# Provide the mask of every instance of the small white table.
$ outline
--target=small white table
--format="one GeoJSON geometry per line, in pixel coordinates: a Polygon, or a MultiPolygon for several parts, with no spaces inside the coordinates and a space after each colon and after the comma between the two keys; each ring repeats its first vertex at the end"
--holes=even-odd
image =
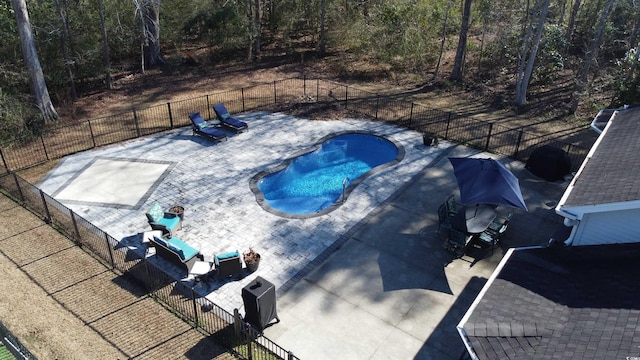
{"type": "Polygon", "coordinates": [[[213,267],[213,263],[205,261],[196,261],[192,267],[189,271],[189,275],[193,275],[194,276],[194,280],[199,281],[202,277],[206,275],[211,271],[213,267]]]}
{"type": "Polygon", "coordinates": [[[155,230],[151,231],[147,231],[143,233],[142,242],[143,243],[148,244],[150,241],[154,236],[157,237],[162,238],[162,231],[158,230],[155,230]]]}

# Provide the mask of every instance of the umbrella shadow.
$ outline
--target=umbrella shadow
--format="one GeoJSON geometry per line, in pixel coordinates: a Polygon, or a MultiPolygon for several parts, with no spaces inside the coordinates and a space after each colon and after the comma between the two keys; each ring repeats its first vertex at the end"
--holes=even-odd
{"type": "Polygon", "coordinates": [[[401,252],[380,252],[377,259],[382,280],[383,292],[410,289],[421,289],[437,291],[448,294],[452,294],[452,290],[446,277],[445,267],[451,262],[452,258],[440,245],[430,242],[422,246],[427,246],[427,250],[408,247],[404,248],[401,252]]]}

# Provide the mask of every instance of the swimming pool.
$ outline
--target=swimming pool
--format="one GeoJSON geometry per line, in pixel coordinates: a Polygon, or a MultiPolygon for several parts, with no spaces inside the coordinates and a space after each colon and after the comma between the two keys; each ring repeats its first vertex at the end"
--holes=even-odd
{"type": "Polygon", "coordinates": [[[346,201],[349,193],[363,180],[374,173],[399,162],[405,156],[403,147],[385,138],[370,133],[358,132],[347,132],[326,136],[311,147],[288,159],[275,168],[262,172],[252,178],[251,186],[258,202],[265,210],[284,217],[297,218],[304,218],[322,215],[334,210],[346,201]]]}

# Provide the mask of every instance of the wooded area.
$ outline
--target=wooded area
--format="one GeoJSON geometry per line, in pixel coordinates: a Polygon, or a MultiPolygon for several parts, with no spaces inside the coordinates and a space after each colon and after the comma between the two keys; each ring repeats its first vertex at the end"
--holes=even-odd
{"type": "Polygon", "coordinates": [[[0,0],[0,78],[1,141],[25,132],[37,133],[41,123],[58,119],[55,106],[69,103],[91,91],[111,88],[112,77],[125,73],[144,72],[151,67],[196,65],[201,66],[232,61],[265,62],[274,57],[311,61],[330,53],[346,59],[361,58],[386,74],[411,73],[427,82],[470,87],[477,84],[504,89],[500,95],[508,105],[527,111],[527,94],[532,86],[550,89],[569,86],[566,113],[574,113],[582,105],[594,110],[638,102],[638,56],[640,48],[640,4],[630,0],[497,0],[427,0],[413,1],[391,0],[227,0],[223,1],[137,0],[55,0],[51,2],[16,0],[0,0]],[[574,79],[568,86],[561,79],[574,79]]]}

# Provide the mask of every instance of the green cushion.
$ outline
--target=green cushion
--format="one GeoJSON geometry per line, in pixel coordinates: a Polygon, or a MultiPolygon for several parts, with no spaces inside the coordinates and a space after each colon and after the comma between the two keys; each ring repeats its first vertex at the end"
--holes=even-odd
{"type": "Polygon", "coordinates": [[[154,202],[154,203],[151,207],[147,212],[149,215],[152,221],[157,223],[161,221],[163,219],[164,215],[164,211],[157,202],[154,202]]]}

